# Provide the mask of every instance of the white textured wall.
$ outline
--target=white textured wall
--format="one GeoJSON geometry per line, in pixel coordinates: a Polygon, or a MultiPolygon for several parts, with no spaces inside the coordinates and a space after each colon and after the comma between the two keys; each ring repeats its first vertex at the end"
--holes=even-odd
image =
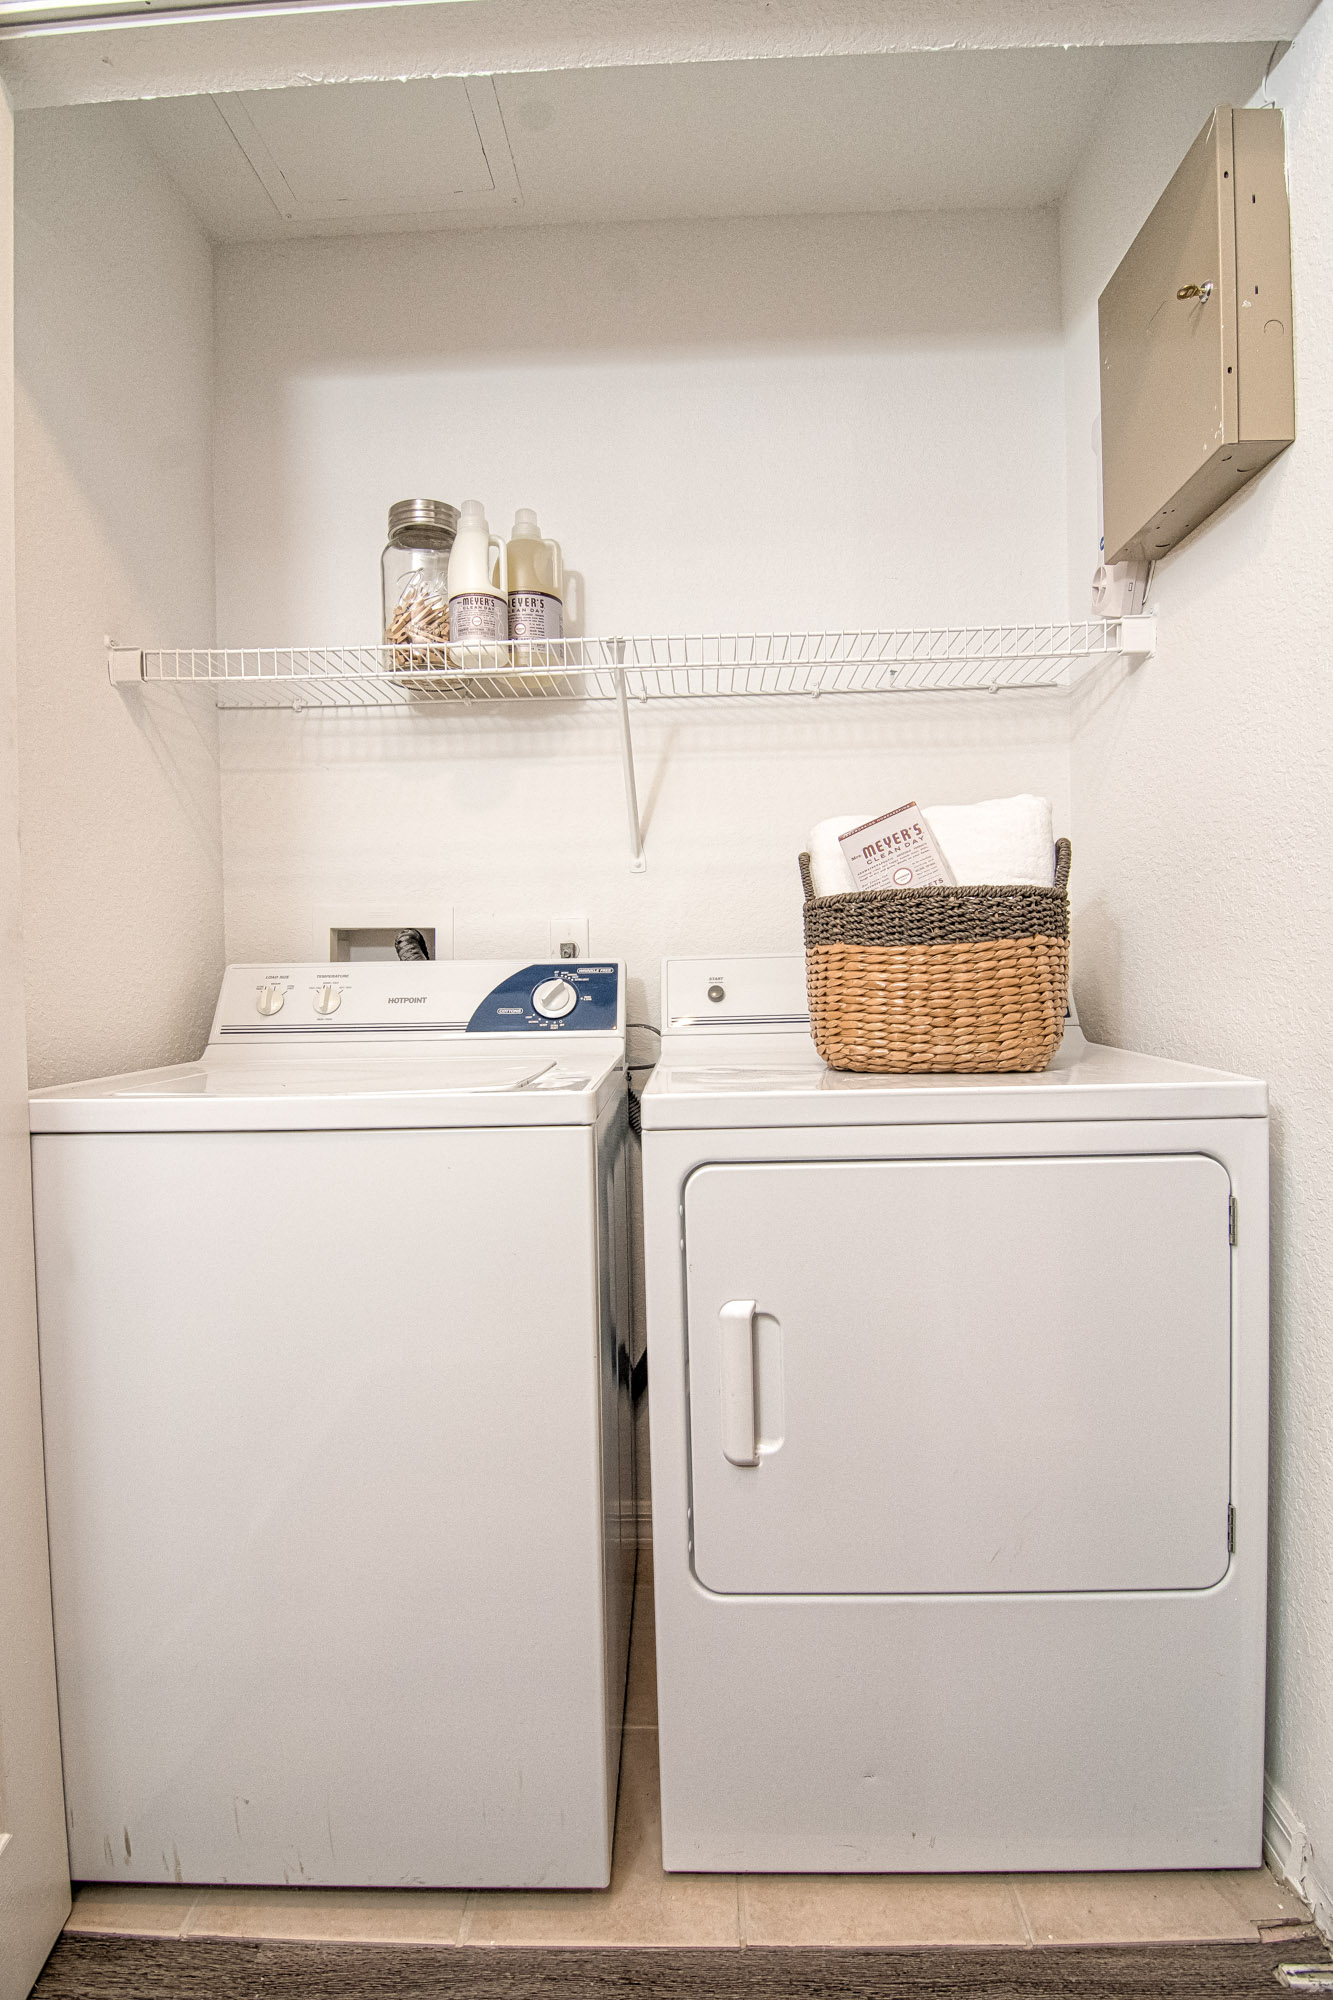
{"type": "Polygon", "coordinates": [[[12,974],[22,955],[17,776],[13,529],[14,469],[12,307],[12,118],[0,90],[0,950],[7,975],[0,989],[0,1830],[0,2000],[25,2000],[70,1907],[48,1568],[34,1283],[24,1004],[21,982],[12,974]]]}
{"type": "Polygon", "coordinates": [[[506,534],[515,504],[535,504],[587,581],[588,630],[757,629],[1022,615],[1063,605],[1059,306],[1055,216],[1041,212],[664,223],[302,241],[218,248],[218,634],[225,643],[289,644],[377,637],[378,561],[388,502],[410,492],[482,498],[506,534]]]}
{"type": "MultiPolygon", "coordinates": [[[[1333,1248],[1326,1218],[1333,1195],[1332,1057],[1333,915],[1326,883],[1333,711],[1329,640],[1333,612],[1333,218],[1333,16],[1324,8],[1272,76],[1272,97],[1286,108],[1296,287],[1297,445],[1158,570],[1159,652],[1141,671],[1091,688],[1077,710],[1072,757],[1076,987],[1084,1019],[1095,1037],[1267,1077],[1273,1104],[1273,1477],[1269,1767],[1279,1813],[1269,1835],[1329,1926],[1333,1921],[1333,1248]]],[[[1213,101],[1156,92],[1146,66],[1137,123],[1111,111],[1065,205],[1073,519],[1088,521],[1090,493],[1077,487],[1097,369],[1085,315],[1213,101]]]]}
{"type": "MultiPolygon", "coordinates": [[[[484,498],[503,534],[517,504],[534,504],[585,579],[589,631],[762,630],[1063,615],[1065,507],[1054,217],[1037,214],[623,226],[274,244],[218,250],[218,638],[227,644],[376,639],[379,559],[388,502],[411,493],[484,498]]],[[[1066,806],[1064,720],[1056,703],[979,700],[638,712],[650,869],[638,878],[626,868],[619,769],[610,714],[506,712],[466,718],[223,718],[228,955],[307,950],[314,904],[376,899],[398,885],[458,911],[457,954],[546,948],[545,913],[586,912],[594,952],[626,954],[651,1015],[663,953],[799,946],[798,845],[813,818],[836,810],[1034,787],[1066,806]]]]}
{"type": "Polygon", "coordinates": [[[205,645],[212,633],[212,270],[209,246],[119,107],[28,114],[18,120],[16,179],[17,519],[21,837],[30,1065],[36,1085],[172,1060],[196,1053],[210,1018],[221,962],[221,859],[215,717],[162,695],[124,697],[108,685],[104,642],[205,645]]]}

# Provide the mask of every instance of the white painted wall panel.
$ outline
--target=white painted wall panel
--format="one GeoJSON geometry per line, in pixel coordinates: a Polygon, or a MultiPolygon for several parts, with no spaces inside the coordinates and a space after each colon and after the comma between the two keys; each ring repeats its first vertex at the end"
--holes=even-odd
{"type": "Polygon", "coordinates": [[[533,504],[587,580],[588,630],[768,629],[1061,614],[1064,502],[1055,218],[1048,211],[997,215],[897,215],[586,227],[222,247],[218,251],[218,640],[273,645],[375,639],[378,627],[378,560],[388,503],[410,492],[487,501],[493,527],[507,534],[516,504],[533,504]]]}
{"type": "MultiPolygon", "coordinates": [[[[1333,1250],[1324,1220],[1333,1192],[1333,1146],[1329,1118],[1333,919],[1327,891],[1328,772],[1333,764],[1333,687],[1327,667],[1333,584],[1327,545],[1333,502],[1333,236],[1327,194],[1333,179],[1333,21],[1325,9],[1272,74],[1271,97],[1286,109],[1296,288],[1297,444],[1156,572],[1160,647],[1149,666],[1092,688],[1078,708],[1072,753],[1076,994],[1090,1036],[1268,1077],[1273,1101],[1273,1536],[1268,1767],[1285,1814],[1303,1827],[1302,1883],[1325,1924],[1333,1923],[1333,1358],[1328,1302],[1333,1293],[1333,1250]]],[[[1065,267],[1070,330],[1071,475],[1079,462],[1095,397],[1096,346],[1085,335],[1095,296],[1214,100],[1156,91],[1145,76],[1144,121],[1131,124],[1114,104],[1065,204],[1065,267]]],[[[1071,477],[1075,537],[1085,533],[1090,490],[1071,477]]]]}
{"type": "MultiPolygon", "coordinates": [[[[378,553],[389,502],[410,493],[485,499],[502,534],[517,504],[533,504],[585,579],[590,631],[781,629],[1064,614],[1064,469],[1054,219],[1047,213],[656,225],[262,245],[219,250],[217,501],[219,641],[230,644],[371,641],[378,635],[378,553]]],[[[1058,702],[917,700],[638,711],[649,873],[628,873],[613,723],[607,713],[498,713],[460,718],[224,717],[224,800],[229,956],[305,949],[314,905],[405,890],[455,908],[458,955],[549,947],[544,912],[586,912],[594,952],[622,951],[651,1014],[664,952],[792,949],[799,941],[798,849],[814,818],[908,798],[961,800],[1019,788],[1048,792],[1066,816],[1065,721],[1058,702]]]]}
{"type": "Polygon", "coordinates": [[[17,147],[17,515],[21,821],[29,1045],[32,1080],[37,1085],[193,1056],[206,1034],[221,964],[221,860],[215,718],[205,708],[118,694],[106,681],[105,635],[134,643],[206,644],[213,622],[211,449],[212,255],[196,226],[121,109],[31,114],[19,120],[17,147]]]}
{"type": "Polygon", "coordinates": [[[13,549],[14,442],[13,269],[13,125],[9,106],[0,90],[0,948],[8,975],[0,988],[0,1548],[0,1965],[0,2000],[24,2000],[70,1908],[51,1615],[34,1280],[23,987],[12,971],[22,960],[22,920],[17,792],[17,708],[13,549]]]}

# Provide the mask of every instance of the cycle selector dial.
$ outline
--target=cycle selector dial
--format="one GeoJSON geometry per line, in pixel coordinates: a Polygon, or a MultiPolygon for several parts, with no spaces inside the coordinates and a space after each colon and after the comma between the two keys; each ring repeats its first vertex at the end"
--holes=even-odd
{"type": "Polygon", "coordinates": [[[262,1016],[269,1017],[277,1014],[282,1010],[285,1000],[285,994],[282,988],[272,984],[263,984],[257,990],[255,1003],[257,1012],[262,1016]]]}
{"type": "Polygon", "coordinates": [[[316,1013],[322,1016],[329,1016],[336,1012],[341,1005],[342,991],[338,986],[326,984],[316,989],[313,1002],[316,1013]]]}
{"type": "Polygon", "coordinates": [[[561,1019],[571,1013],[577,1004],[577,993],[571,984],[563,978],[556,978],[540,983],[533,993],[532,1004],[536,1013],[545,1019],[554,1020],[561,1019]]]}

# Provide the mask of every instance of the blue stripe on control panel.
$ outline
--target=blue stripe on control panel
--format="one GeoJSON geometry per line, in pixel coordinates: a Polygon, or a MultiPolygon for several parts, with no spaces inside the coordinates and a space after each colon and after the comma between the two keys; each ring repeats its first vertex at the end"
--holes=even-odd
{"type": "Polygon", "coordinates": [[[467,1024],[469,1032],[598,1031],[616,1030],[618,1013],[618,974],[615,966],[586,966],[566,961],[532,964],[511,975],[479,1004],[467,1024]],[[564,980],[578,995],[574,1008],[562,1018],[546,1019],[532,1005],[534,991],[551,980],[564,980]]]}

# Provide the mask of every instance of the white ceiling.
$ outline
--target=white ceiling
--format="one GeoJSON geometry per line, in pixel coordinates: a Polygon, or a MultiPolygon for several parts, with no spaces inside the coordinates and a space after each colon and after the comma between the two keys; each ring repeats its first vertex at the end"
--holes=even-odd
{"type": "Polygon", "coordinates": [[[211,238],[224,241],[393,230],[585,221],[1043,206],[1058,199],[1129,58],[1128,50],[1084,48],[857,56],[541,72],[481,78],[342,84],[154,100],[129,110],[211,238]]]}

